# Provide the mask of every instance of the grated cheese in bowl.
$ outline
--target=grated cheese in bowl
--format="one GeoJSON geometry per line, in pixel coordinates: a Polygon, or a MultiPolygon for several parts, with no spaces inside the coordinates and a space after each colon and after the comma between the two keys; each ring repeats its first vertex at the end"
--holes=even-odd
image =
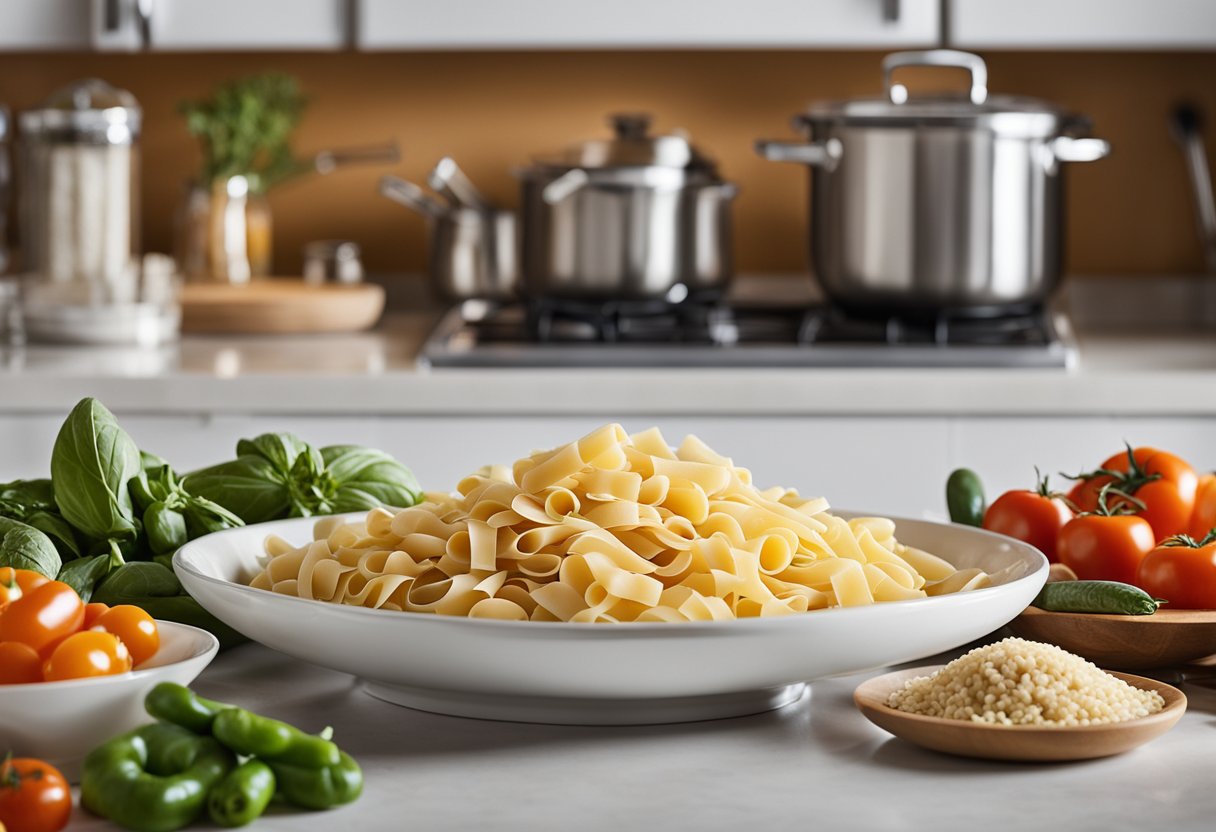
{"type": "Polygon", "coordinates": [[[1097,725],[1127,721],[1158,712],[1164,707],[1164,700],[1157,692],[1138,689],[1111,675],[1087,661],[1056,646],[1014,638],[1010,638],[972,650],[929,676],[913,679],[888,697],[888,706],[907,713],[988,724],[1063,727],[1097,725]]]}

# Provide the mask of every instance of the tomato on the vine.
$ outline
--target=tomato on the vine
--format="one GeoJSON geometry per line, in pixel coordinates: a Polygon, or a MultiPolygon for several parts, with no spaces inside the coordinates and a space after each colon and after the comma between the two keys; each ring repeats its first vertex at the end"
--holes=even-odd
{"type": "Polygon", "coordinates": [[[117,605],[102,613],[95,621],[91,629],[98,630],[114,635],[123,643],[129,652],[133,665],[138,665],[153,656],[159,648],[160,642],[159,633],[154,619],[140,607],[132,605],[117,605]]]}
{"type": "Polygon", "coordinates": [[[1047,480],[1043,478],[1035,490],[1013,490],[1004,493],[990,505],[983,517],[983,528],[1012,537],[1032,545],[1044,553],[1050,562],[1058,562],[1057,542],[1060,531],[1074,516],[1073,512],[1060,496],[1050,491],[1047,480]]]}
{"type": "Polygon", "coordinates": [[[1058,544],[1059,562],[1071,568],[1081,580],[1102,580],[1135,583],[1136,571],[1141,562],[1154,547],[1156,539],[1152,528],[1144,518],[1135,515],[1081,514],[1065,525],[1060,534],[1058,544]]]}
{"type": "Polygon", "coordinates": [[[1198,477],[1190,465],[1175,455],[1149,447],[1129,448],[1126,452],[1109,457],[1098,470],[1083,475],[1067,497],[1081,512],[1093,512],[1097,507],[1099,494],[1108,484],[1117,492],[1110,497],[1112,507],[1130,504],[1122,495],[1133,497],[1144,505],[1135,512],[1148,522],[1158,540],[1189,530],[1195,505],[1198,477]]]}
{"type": "Polygon", "coordinates": [[[1197,490],[1195,505],[1190,527],[1190,535],[1197,539],[1201,539],[1210,533],[1216,526],[1216,474],[1207,474],[1200,478],[1197,490]]]}
{"type": "Polygon", "coordinates": [[[68,824],[72,807],[70,789],[63,775],[54,767],[42,761],[29,758],[6,758],[0,764],[0,823],[11,832],[58,832],[68,824]]]}
{"type": "Polygon", "coordinates": [[[1216,609],[1216,531],[1197,541],[1194,537],[1181,535],[1168,539],[1152,550],[1139,565],[1135,582],[1148,592],[1169,602],[1169,608],[1184,609],[1216,609]]]}
{"type": "Polygon", "coordinates": [[[25,643],[41,653],[51,648],[58,642],[80,629],[84,616],[84,605],[79,596],[68,584],[57,581],[48,581],[35,587],[0,611],[0,641],[16,641],[25,643]]]}

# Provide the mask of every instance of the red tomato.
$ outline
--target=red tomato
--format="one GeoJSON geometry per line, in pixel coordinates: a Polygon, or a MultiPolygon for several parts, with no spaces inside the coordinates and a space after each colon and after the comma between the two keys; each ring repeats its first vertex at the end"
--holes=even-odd
{"type": "MultiPolygon", "coordinates": [[[[1100,468],[1116,475],[1096,472],[1077,483],[1067,497],[1082,513],[1096,510],[1101,489],[1108,484],[1131,495],[1144,504],[1144,509],[1135,512],[1147,520],[1158,540],[1190,530],[1199,479],[1191,466],[1179,457],[1150,447],[1140,447],[1109,457],[1100,468]]],[[[1127,501],[1112,493],[1109,497],[1109,506],[1114,509],[1127,501]]]]}
{"type": "Polygon", "coordinates": [[[137,666],[153,656],[159,648],[160,640],[156,624],[153,618],[141,608],[133,605],[116,605],[98,617],[92,629],[109,633],[117,637],[129,651],[133,664],[137,666]]]}
{"type": "Polygon", "coordinates": [[[1216,609],[1216,537],[1210,537],[1197,543],[1193,538],[1174,538],[1153,549],[1140,564],[1137,573],[1137,584],[1154,596],[1167,600],[1171,609],[1216,609]]]}
{"type": "Polygon", "coordinates": [[[49,682],[117,674],[132,670],[132,662],[130,653],[122,642],[113,634],[91,630],[73,634],[58,644],[45,664],[43,670],[45,680],[49,682]]]}
{"type": "Polygon", "coordinates": [[[1050,562],[1058,562],[1057,541],[1061,529],[1073,518],[1073,511],[1060,499],[1038,491],[1014,490],[1003,494],[988,507],[983,519],[983,528],[1021,540],[1037,548],[1044,553],[1050,562]]]}
{"type": "Polygon", "coordinates": [[[1136,571],[1140,563],[1154,547],[1156,539],[1152,528],[1144,518],[1132,515],[1107,516],[1099,514],[1078,515],[1061,530],[1058,542],[1059,562],[1071,568],[1081,580],[1102,580],[1135,583],[1136,571]]]}
{"type": "Polygon", "coordinates": [[[28,758],[13,758],[0,761],[0,825],[6,826],[9,832],[58,832],[68,824],[72,807],[70,789],[64,777],[57,769],[42,761],[28,758]]]}
{"type": "Polygon", "coordinates": [[[49,581],[33,588],[18,600],[11,603],[0,614],[0,641],[17,641],[27,644],[42,653],[59,641],[80,629],[84,616],[84,605],[79,596],[68,584],[57,581],[49,581]]]}
{"type": "Polygon", "coordinates": [[[16,569],[11,567],[0,567],[0,609],[17,600],[24,594],[36,587],[49,581],[46,577],[39,573],[31,570],[16,569]]]}
{"type": "Polygon", "coordinates": [[[1190,529],[1190,535],[1197,540],[1201,540],[1216,527],[1216,474],[1207,474],[1200,478],[1197,490],[1196,501],[1190,529]]]}
{"type": "Polygon", "coordinates": [[[34,683],[43,681],[41,657],[33,648],[20,642],[0,642],[0,685],[34,683]]]}

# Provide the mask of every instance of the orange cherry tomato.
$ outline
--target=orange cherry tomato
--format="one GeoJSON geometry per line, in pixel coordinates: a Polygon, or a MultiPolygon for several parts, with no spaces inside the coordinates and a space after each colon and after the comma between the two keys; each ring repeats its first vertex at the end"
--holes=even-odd
{"type": "Polygon", "coordinates": [[[1216,527],[1216,474],[1208,474],[1201,477],[1198,486],[1194,511],[1189,532],[1197,540],[1201,540],[1216,527]]]}
{"type": "Polygon", "coordinates": [[[92,602],[85,605],[85,611],[82,629],[88,629],[93,627],[99,617],[111,608],[107,605],[99,602],[92,602]]]}
{"type": "Polygon", "coordinates": [[[33,588],[16,601],[10,603],[0,614],[0,641],[17,641],[25,643],[42,653],[59,641],[80,629],[84,618],[84,606],[78,594],[68,584],[57,581],[48,581],[33,588]]]}
{"type": "Polygon", "coordinates": [[[115,636],[109,633],[90,630],[73,634],[58,644],[44,665],[44,677],[47,682],[117,674],[132,670],[131,656],[124,644],[115,636]]]}
{"type": "MultiPolygon", "coordinates": [[[[1116,476],[1096,472],[1077,483],[1069,493],[1069,500],[1083,512],[1095,511],[1102,487],[1108,484],[1130,494],[1143,503],[1145,508],[1136,512],[1151,525],[1157,541],[1190,530],[1199,478],[1190,465],[1175,455],[1148,447],[1141,447],[1111,456],[1102,464],[1101,469],[1114,472],[1116,476]]],[[[1114,493],[1109,498],[1109,505],[1114,508],[1126,502],[1114,493]]]]}
{"type": "Polygon", "coordinates": [[[23,595],[39,585],[49,582],[48,578],[35,571],[16,569],[12,567],[0,567],[0,609],[4,608],[10,602],[17,600],[23,595]]]}
{"type": "Polygon", "coordinates": [[[153,656],[159,648],[160,640],[155,620],[141,608],[133,605],[117,605],[102,614],[96,621],[91,629],[110,633],[120,639],[129,651],[133,664],[137,666],[153,656]]]}
{"type": "Polygon", "coordinates": [[[1059,562],[1071,568],[1081,580],[1103,580],[1135,584],[1137,568],[1156,543],[1153,529],[1143,517],[1132,515],[1107,516],[1099,514],[1078,515],[1062,528],[1058,541],[1059,562]]]}
{"type": "Polygon", "coordinates": [[[1216,535],[1197,542],[1192,538],[1174,538],[1153,549],[1140,564],[1137,573],[1137,584],[1151,594],[1169,601],[1168,608],[1216,610],[1216,535]]]}
{"type": "Polygon", "coordinates": [[[1039,491],[1015,490],[1003,494],[989,506],[983,517],[983,528],[1012,537],[1030,544],[1044,553],[1050,562],[1058,562],[1057,541],[1060,531],[1074,516],[1072,511],[1061,499],[1039,491]]]}
{"type": "Polygon", "coordinates": [[[72,806],[70,789],[63,775],[54,767],[42,761],[28,758],[13,758],[0,761],[0,824],[7,827],[8,832],[58,832],[66,826],[70,818],[72,806]]]}
{"type": "Polygon", "coordinates": [[[28,645],[18,642],[0,642],[0,685],[34,683],[43,681],[42,662],[38,652],[28,645]]]}

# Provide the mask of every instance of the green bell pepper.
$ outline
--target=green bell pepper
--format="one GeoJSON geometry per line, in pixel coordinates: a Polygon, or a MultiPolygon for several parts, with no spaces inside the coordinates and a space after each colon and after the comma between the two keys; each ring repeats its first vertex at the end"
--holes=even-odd
{"type": "Polygon", "coordinates": [[[84,760],[81,787],[82,805],[90,811],[136,832],[171,832],[187,825],[197,818],[205,806],[208,793],[236,765],[233,755],[212,738],[202,737],[177,725],[155,723],[119,736],[93,750],[84,760]]]}
{"type": "Polygon", "coordinates": [[[234,752],[244,756],[256,756],[267,762],[280,762],[289,765],[315,769],[340,764],[339,749],[333,742],[318,736],[308,734],[287,723],[254,714],[246,709],[232,708],[221,711],[212,722],[212,734],[221,743],[234,752]]]}
{"type": "Polygon", "coordinates": [[[314,810],[324,810],[352,802],[360,796],[363,788],[363,777],[359,765],[346,752],[340,752],[340,758],[337,764],[320,767],[308,767],[273,761],[268,762],[275,775],[279,794],[292,803],[303,808],[314,810]]]}
{"type": "Polygon", "coordinates": [[[213,822],[224,827],[237,827],[247,825],[262,815],[276,791],[276,780],[273,772],[267,764],[255,758],[245,762],[231,772],[212,789],[208,797],[208,811],[213,822]]]}

